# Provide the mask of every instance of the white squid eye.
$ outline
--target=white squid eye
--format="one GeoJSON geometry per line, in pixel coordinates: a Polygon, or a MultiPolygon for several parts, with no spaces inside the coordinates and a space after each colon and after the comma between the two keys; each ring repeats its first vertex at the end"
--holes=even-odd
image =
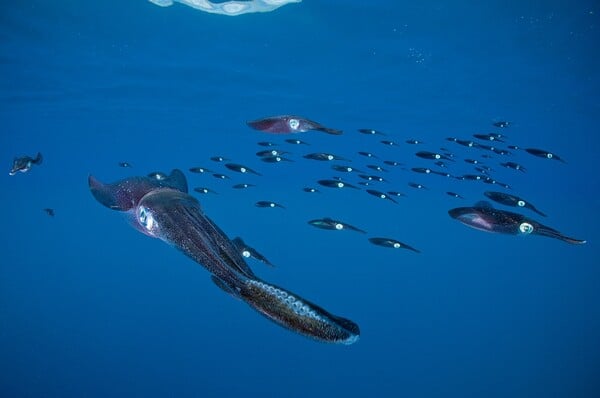
{"type": "Polygon", "coordinates": [[[141,226],[142,225],[147,231],[152,231],[155,226],[155,221],[152,215],[148,210],[148,209],[142,206],[138,210],[138,220],[141,226]]]}
{"type": "Polygon", "coordinates": [[[549,153],[546,155],[548,159],[552,159],[553,155],[552,153],[549,153]]]}
{"type": "Polygon", "coordinates": [[[336,223],[335,225],[335,229],[338,230],[342,230],[344,228],[343,224],[339,223],[336,223]]]}
{"type": "Polygon", "coordinates": [[[243,250],[242,252],[242,256],[246,258],[248,258],[252,255],[251,254],[248,250],[243,250]]]}
{"type": "Polygon", "coordinates": [[[534,228],[530,223],[524,222],[519,225],[519,229],[521,233],[525,234],[529,234],[533,232],[534,228]]]}
{"type": "Polygon", "coordinates": [[[300,124],[299,120],[297,119],[290,119],[288,122],[289,127],[293,130],[297,130],[300,124]]]}
{"type": "Polygon", "coordinates": [[[395,242],[393,243],[393,247],[397,249],[402,247],[401,246],[399,243],[395,242]]]}
{"type": "Polygon", "coordinates": [[[520,207],[524,207],[526,203],[522,200],[519,200],[517,203],[518,206],[520,207]]]}

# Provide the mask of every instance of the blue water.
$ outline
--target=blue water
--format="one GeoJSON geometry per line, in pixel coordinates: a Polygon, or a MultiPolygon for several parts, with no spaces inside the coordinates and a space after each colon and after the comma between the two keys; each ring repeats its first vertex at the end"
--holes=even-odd
{"type": "Polygon", "coordinates": [[[594,397],[600,389],[600,255],[598,154],[600,150],[600,8],[596,1],[492,2],[303,1],[268,13],[228,17],[204,13],[178,4],[164,9],[145,1],[33,1],[3,1],[0,7],[0,158],[6,172],[0,174],[2,214],[0,272],[0,395],[4,397],[211,396],[316,397],[594,397]],[[89,173],[106,182],[173,168],[185,170],[191,187],[208,186],[220,194],[197,196],[207,214],[231,237],[239,235],[278,266],[273,269],[249,260],[256,273],[360,324],[361,341],[351,346],[321,344],[281,328],[214,287],[206,271],[168,245],[138,233],[118,214],[99,205],[86,188],[89,173]],[[448,216],[447,210],[484,199],[482,192],[499,187],[394,169],[384,175],[392,182],[377,187],[406,193],[397,206],[359,191],[322,190],[321,194],[306,194],[300,189],[336,174],[326,164],[301,158],[304,153],[323,151],[349,157],[358,168],[372,162],[355,154],[362,150],[415,167],[432,166],[413,152],[447,147],[457,157],[447,170],[455,175],[474,172],[462,159],[484,154],[444,140],[448,135],[468,139],[475,133],[500,132],[490,123],[509,119],[508,144],[546,149],[561,155],[568,163],[536,158],[522,151],[488,160],[494,176],[549,215],[544,219],[524,209],[520,212],[588,243],[577,246],[542,237],[489,234],[466,227],[448,216]],[[346,131],[341,137],[312,132],[295,135],[312,146],[294,148],[278,137],[249,129],[244,121],[291,112],[346,131]],[[377,247],[359,233],[325,231],[309,226],[306,221],[328,215],[367,230],[367,236],[392,237],[420,249],[422,253],[377,247]],[[296,162],[272,165],[258,161],[256,141],[278,142],[296,162]],[[263,172],[264,176],[242,178],[208,159],[218,154],[263,172]],[[44,154],[44,163],[25,174],[7,176],[14,156],[44,154]],[[384,147],[377,137],[358,134],[358,127],[384,130],[400,147],[384,147]],[[233,177],[229,182],[187,172],[191,166],[205,166],[233,177]],[[283,203],[287,209],[260,209],[253,205],[259,199],[283,203]],[[525,165],[527,174],[503,168],[497,164],[508,159],[525,165]],[[248,181],[258,187],[239,192],[230,185],[248,181]],[[428,192],[408,187],[410,180],[427,185],[428,192]],[[426,142],[418,147],[403,143],[411,137],[426,142]],[[446,196],[448,190],[462,194],[464,201],[446,196]],[[47,206],[56,210],[54,219],[42,212],[47,206]],[[132,163],[133,168],[119,168],[121,161],[132,163]]]}

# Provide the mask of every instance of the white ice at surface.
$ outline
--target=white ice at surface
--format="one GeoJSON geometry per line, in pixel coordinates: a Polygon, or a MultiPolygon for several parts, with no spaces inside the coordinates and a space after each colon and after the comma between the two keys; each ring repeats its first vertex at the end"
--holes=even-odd
{"type": "Polygon", "coordinates": [[[231,16],[235,16],[249,13],[262,12],[269,12],[287,4],[300,2],[303,0],[261,0],[239,1],[228,1],[220,3],[214,3],[208,0],[148,0],[161,7],[167,7],[172,5],[176,2],[207,12],[212,13],[231,16]]]}

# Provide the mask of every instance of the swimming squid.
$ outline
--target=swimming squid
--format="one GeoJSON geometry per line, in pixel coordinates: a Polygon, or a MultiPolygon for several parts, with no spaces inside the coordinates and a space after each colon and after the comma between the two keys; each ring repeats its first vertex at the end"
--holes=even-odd
{"type": "Polygon", "coordinates": [[[106,184],[101,182],[92,176],[88,178],[89,187],[94,198],[104,206],[127,214],[133,227],[144,234],[161,240],[176,248],[208,270],[214,283],[221,289],[244,302],[257,311],[280,326],[322,342],[348,344],[355,343],[359,338],[360,332],[357,324],[348,319],[334,315],[317,305],[283,288],[262,280],[250,269],[236,245],[203,211],[198,200],[189,194],[185,176],[180,170],[174,169],[168,177],[160,180],[148,177],[133,177],[106,184]]]}

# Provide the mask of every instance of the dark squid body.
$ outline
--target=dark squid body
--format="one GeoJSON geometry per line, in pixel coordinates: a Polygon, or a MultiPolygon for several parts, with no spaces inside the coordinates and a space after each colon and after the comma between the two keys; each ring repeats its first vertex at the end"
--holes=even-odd
{"type": "Polygon", "coordinates": [[[477,206],[471,207],[461,207],[452,209],[448,212],[451,217],[472,228],[488,232],[515,235],[538,235],[558,239],[565,242],[573,244],[583,244],[587,241],[573,238],[563,235],[558,231],[517,213],[496,209],[490,206],[477,206]]]}
{"type": "Polygon", "coordinates": [[[108,184],[103,184],[90,175],[89,184],[93,196],[102,204],[112,209],[127,212],[134,227],[146,235],[163,240],[206,268],[212,275],[213,282],[219,287],[235,297],[240,299],[265,316],[283,327],[317,340],[333,343],[352,344],[359,339],[359,328],[354,322],[334,315],[314,304],[280,287],[264,282],[255,275],[246,263],[236,246],[218,226],[204,214],[198,201],[187,193],[187,184],[184,174],[175,169],[166,179],[158,180],[145,177],[135,177],[108,184]]]}
{"type": "Polygon", "coordinates": [[[342,131],[340,130],[329,128],[317,122],[299,116],[291,115],[280,115],[278,116],[273,116],[246,122],[248,123],[246,124],[253,129],[269,133],[282,134],[297,133],[311,131],[318,131],[334,135],[341,135],[342,131]]]}

